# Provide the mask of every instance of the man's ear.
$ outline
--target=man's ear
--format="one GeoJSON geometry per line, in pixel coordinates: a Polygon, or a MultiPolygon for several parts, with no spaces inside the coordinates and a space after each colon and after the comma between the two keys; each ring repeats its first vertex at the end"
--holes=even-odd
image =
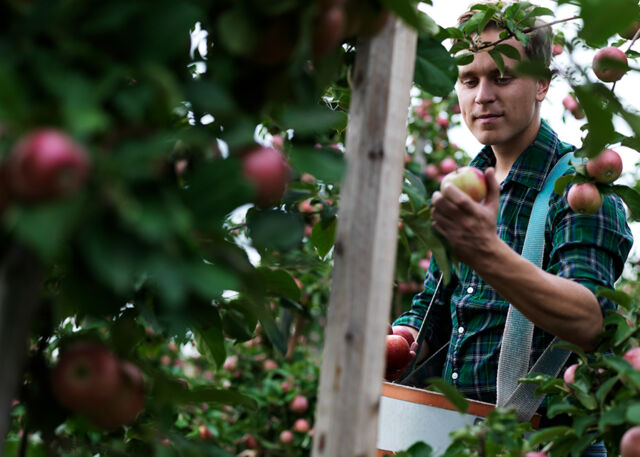
{"type": "Polygon", "coordinates": [[[550,86],[550,80],[548,79],[539,79],[538,81],[537,79],[536,94],[536,99],[538,102],[542,102],[545,98],[550,86]]]}

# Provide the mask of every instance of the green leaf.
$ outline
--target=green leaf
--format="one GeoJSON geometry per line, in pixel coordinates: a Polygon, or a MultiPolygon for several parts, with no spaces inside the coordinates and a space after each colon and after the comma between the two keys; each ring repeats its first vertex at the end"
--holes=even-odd
{"type": "Polygon", "coordinates": [[[530,437],[529,436],[529,441],[532,446],[553,441],[561,437],[574,434],[573,428],[566,426],[556,426],[542,429],[532,433],[530,437]]]}
{"type": "Polygon", "coordinates": [[[346,128],[348,117],[344,111],[330,109],[326,104],[312,104],[314,105],[296,106],[286,106],[278,113],[274,116],[281,126],[286,129],[293,129],[298,136],[307,136],[318,133],[324,133],[328,131],[342,131],[346,128]]]}
{"type": "Polygon", "coordinates": [[[615,312],[611,312],[605,317],[603,321],[603,325],[605,328],[611,325],[616,327],[613,344],[617,346],[632,336],[634,332],[634,329],[630,327],[627,322],[625,317],[615,312]]]}
{"type": "Polygon", "coordinates": [[[458,69],[456,62],[440,42],[431,37],[425,36],[421,36],[418,40],[414,76],[414,82],[426,91],[434,95],[442,96],[446,96],[453,90],[458,74],[458,69]]]}
{"type": "Polygon", "coordinates": [[[573,179],[574,175],[564,175],[566,176],[562,176],[555,181],[554,186],[554,192],[559,195],[563,195],[566,188],[570,183],[573,179]]]}
{"type": "Polygon", "coordinates": [[[304,224],[299,214],[291,213],[278,209],[260,210],[253,208],[247,214],[247,225],[249,233],[254,245],[258,249],[275,249],[281,251],[287,251],[295,248],[300,245],[304,232],[304,224]]]}
{"type": "Polygon", "coordinates": [[[604,297],[609,299],[613,301],[627,310],[631,309],[632,303],[632,297],[628,294],[620,290],[616,290],[600,286],[598,286],[596,290],[596,295],[604,297]]]}
{"type": "Polygon", "coordinates": [[[640,424],[640,403],[633,403],[632,405],[628,406],[626,413],[626,420],[629,422],[636,424],[640,424]]]}
{"type": "Polygon", "coordinates": [[[322,220],[313,225],[311,236],[311,242],[319,257],[324,259],[334,245],[336,237],[337,225],[338,222],[336,217],[330,217],[332,218],[322,220]]]}
{"type": "Polygon", "coordinates": [[[271,311],[265,303],[252,300],[246,303],[250,310],[256,315],[269,339],[274,347],[276,349],[283,355],[287,352],[287,339],[278,328],[271,311]]]}
{"type": "Polygon", "coordinates": [[[330,147],[319,148],[298,145],[294,143],[293,147],[289,155],[289,162],[296,171],[301,174],[305,172],[311,174],[320,180],[330,184],[341,182],[346,171],[346,163],[343,153],[330,147]]]}
{"type": "Polygon", "coordinates": [[[474,57],[473,53],[465,53],[457,55],[453,58],[458,66],[464,66],[469,64],[474,61],[474,57]]]}
{"type": "Polygon", "coordinates": [[[584,149],[586,157],[593,157],[600,153],[605,147],[611,141],[615,134],[612,118],[612,113],[610,109],[607,109],[602,98],[599,94],[601,85],[597,84],[590,84],[581,86],[575,86],[574,90],[579,102],[587,117],[589,130],[584,142],[584,149]]]}
{"type": "MultiPolygon", "coordinates": [[[[383,5],[385,6],[408,25],[419,31],[424,29],[426,25],[423,18],[420,16],[426,16],[418,10],[415,3],[407,0],[382,0],[383,5]]],[[[434,28],[430,27],[428,31],[432,32],[434,28]]]]}
{"type": "Polygon", "coordinates": [[[454,39],[462,40],[465,36],[463,32],[459,29],[455,27],[449,27],[444,29],[447,34],[449,38],[454,39]]]}
{"type": "Polygon", "coordinates": [[[630,187],[623,185],[619,185],[617,184],[612,186],[613,192],[619,196],[625,203],[628,207],[631,214],[630,217],[633,220],[640,220],[640,193],[636,190],[630,187]]]}
{"type": "Polygon", "coordinates": [[[636,19],[640,13],[637,0],[607,0],[605,3],[598,0],[584,0],[580,2],[581,9],[580,14],[583,21],[584,25],[579,35],[592,47],[600,47],[606,45],[608,38],[615,34],[628,28],[636,19]]]}
{"type": "Polygon", "coordinates": [[[419,441],[410,446],[407,450],[408,457],[431,457],[433,454],[433,450],[431,446],[421,441],[419,441]]]}
{"type": "Polygon", "coordinates": [[[403,183],[403,192],[408,195],[414,212],[417,212],[426,206],[427,198],[427,192],[421,179],[413,173],[406,169],[405,168],[404,175],[405,179],[403,183]]]}
{"type": "Polygon", "coordinates": [[[215,363],[221,368],[226,358],[226,351],[224,343],[224,336],[222,332],[222,322],[217,309],[213,306],[201,306],[190,312],[191,322],[190,326],[193,333],[198,351],[209,360],[215,363]]]}
{"type": "Polygon", "coordinates": [[[300,301],[300,290],[292,276],[287,271],[280,269],[273,269],[265,267],[258,267],[257,271],[264,281],[268,292],[288,298],[294,301],[300,301]]]}
{"type": "Polygon", "coordinates": [[[452,385],[448,383],[441,378],[430,378],[425,381],[430,385],[443,394],[452,404],[459,412],[464,413],[468,410],[469,404],[463,395],[452,385]]]}
{"type": "Polygon", "coordinates": [[[510,45],[504,44],[499,44],[494,47],[494,50],[512,59],[517,60],[521,60],[521,55],[519,51],[514,47],[510,45]]]}
{"type": "Polygon", "coordinates": [[[616,384],[619,380],[619,377],[615,376],[606,380],[598,389],[596,393],[596,398],[598,402],[602,405],[604,404],[608,396],[612,389],[616,384]]]}
{"type": "Polygon", "coordinates": [[[220,43],[228,49],[230,53],[237,55],[248,55],[255,47],[259,38],[256,32],[256,28],[242,6],[237,6],[224,12],[218,17],[217,24],[220,35],[220,43]]]}
{"type": "Polygon", "coordinates": [[[505,66],[504,61],[504,60],[501,53],[499,52],[498,52],[495,48],[488,51],[489,55],[491,56],[499,71],[501,76],[504,75],[505,66]]]}
{"type": "Polygon", "coordinates": [[[480,11],[476,13],[463,25],[462,29],[465,34],[470,35],[477,32],[478,26],[483,20],[485,13],[488,8],[485,8],[485,11],[480,11]]]}
{"type": "Polygon", "coordinates": [[[602,432],[606,432],[611,425],[620,425],[624,423],[626,419],[626,412],[627,406],[623,404],[619,404],[603,412],[600,417],[598,423],[598,429],[602,432]]]}

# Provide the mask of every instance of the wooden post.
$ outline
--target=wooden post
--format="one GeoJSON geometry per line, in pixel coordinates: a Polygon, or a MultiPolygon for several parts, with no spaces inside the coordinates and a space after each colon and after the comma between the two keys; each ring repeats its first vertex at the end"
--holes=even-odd
{"type": "Polygon", "coordinates": [[[404,164],[407,117],[416,50],[416,33],[396,19],[389,21],[382,32],[373,39],[359,43],[353,79],[353,89],[346,143],[348,168],[341,195],[338,230],[334,251],[334,268],[324,347],[312,457],[358,456],[375,456],[381,384],[383,380],[386,326],[389,320],[397,241],[397,225],[404,164]]]}

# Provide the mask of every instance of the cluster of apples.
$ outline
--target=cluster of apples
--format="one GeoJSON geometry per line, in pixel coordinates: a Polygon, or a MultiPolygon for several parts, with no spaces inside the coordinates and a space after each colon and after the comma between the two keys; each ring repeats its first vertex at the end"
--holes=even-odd
{"type": "Polygon", "coordinates": [[[99,343],[83,341],[64,349],[51,373],[52,389],[60,404],[70,410],[86,417],[96,425],[107,430],[112,430],[133,422],[143,410],[145,402],[145,392],[143,375],[136,365],[128,361],[119,359],[109,348],[99,343]]]}
{"type": "Polygon", "coordinates": [[[602,197],[595,183],[607,185],[612,183],[622,174],[623,164],[621,157],[617,152],[611,149],[605,149],[595,157],[588,160],[585,169],[587,175],[591,181],[571,185],[567,195],[568,205],[576,212],[582,214],[595,214],[601,207],[603,202],[602,197]]]}
{"type": "Polygon", "coordinates": [[[63,131],[51,128],[41,128],[29,132],[16,142],[7,158],[0,166],[0,212],[9,205],[11,201],[34,203],[43,202],[70,195],[78,191],[86,182],[89,175],[91,163],[86,150],[63,131]]]}
{"type": "Polygon", "coordinates": [[[439,165],[431,164],[426,165],[424,169],[424,173],[427,179],[435,181],[441,181],[444,176],[458,169],[458,165],[454,159],[450,157],[447,157],[441,161],[439,165]]]}
{"type": "MultiPolygon", "coordinates": [[[[623,435],[620,442],[620,457],[640,457],[640,426],[636,425],[628,429],[623,435]]],[[[623,356],[626,361],[630,363],[635,370],[640,370],[640,347],[636,347],[627,351],[623,356]]],[[[571,392],[571,387],[575,382],[575,374],[579,364],[572,364],[564,371],[563,378],[566,388],[571,392]]]]}

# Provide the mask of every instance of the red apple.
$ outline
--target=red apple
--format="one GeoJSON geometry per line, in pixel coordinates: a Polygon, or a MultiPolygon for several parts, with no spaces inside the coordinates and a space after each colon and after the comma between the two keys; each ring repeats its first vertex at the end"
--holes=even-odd
{"type": "Polygon", "coordinates": [[[257,449],[259,444],[258,443],[257,439],[252,435],[247,433],[241,438],[241,441],[246,448],[251,449],[257,449]]]}
{"type": "Polygon", "coordinates": [[[144,382],[143,376],[139,368],[134,364],[128,361],[123,361],[120,363],[121,377],[121,385],[116,395],[110,403],[104,409],[92,412],[88,417],[97,425],[108,430],[112,430],[135,421],[144,408],[145,401],[144,382]]]}
{"type": "Polygon", "coordinates": [[[10,189],[12,194],[19,199],[32,202],[47,200],[72,194],[81,188],[85,183],[88,177],[90,168],[90,161],[86,150],[65,133],[56,129],[44,128],[35,130],[20,139],[12,149],[7,165],[7,175],[10,189]]]}
{"type": "Polygon", "coordinates": [[[462,167],[446,175],[441,182],[440,190],[444,192],[445,186],[452,184],[464,192],[476,202],[480,202],[485,198],[487,191],[486,181],[482,171],[474,167],[466,166],[468,167],[462,167]]]}
{"type": "Polygon", "coordinates": [[[575,372],[578,367],[578,364],[573,364],[568,367],[567,368],[564,373],[563,378],[565,385],[566,388],[570,388],[570,384],[574,384],[575,380],[575,372]]]}
{"type": "Polygon", "coordinates": [[[64,406],[70,410],[87,414],[103,410],[109,406],[116,397],[121,386],[121,374],[119,360],[111,350],[101,344],[90,342],[80,342],[62,351],[56,366],[52,369],[52,387],[58,401],[64,406]]]}
{"type": "Polygon", "coordinates": [[[203,424],[198,426],[198,436],[203,440],[208,440],[212,439],[214,435],[211,431],[206,425],[203,424]]]}
{"type": "Polygon", "coordinates": [[[412,332],[408,327],[404,326],[394,326],[396,327],[392,327],[393,334],[396,335],[402,336],[408,343],[410,347],[412,343],[413,343],[415,339],[413,334],[412,332]]]}
{"type": "Polygon", "coordinates": [[[576,99],[572,95],[568,94],[562,100],[563,106],[569,111],[570,111],[575,118],[579,120],[584,118],[584,113],[582,109],[576,99]]]}
{"type": "Polygon", "coordinates": [[[445,118],[439,117],[437,117],[435,121],[436,123],[436,124],[440,125],[443,129],[447,129],[449,126],[449,120],[445,118]]]}
{"type": "Polygon", "coordinates": [[[232,371],[236,369],[238,364],[238,356],[236,355],[231,355],[226,358],[223,364],[223,369],[227,371],[232,371]]]}
{"type": "Polygon", "coordinates": [[[587,161],[586,168],[587,174],[595,179],[595,181],[606,184],[609,184],[613,182],[622,174],[623,164],[621,157],[617,152],[611,149],[604,149],[601,153],[587,161]]]}
{"type": "Polygon", "coordinates": [[[310,426],[307,420],[302,418],[295,420],[295,422],[293,428],[296,432],[306,433],[310,430],[310,426]]]}
{"type": "Polygon", "coordinates": [[[318,59],[324,57],[338,45],[343,37],[346,24],[346,15],[343,4],[338,3],[334,3],[325,8],[321,8],[316,17],[313,25],[312,48],[312,54],[314,59],[318,59]]]}
{"type": "Polygon", "coordinates": [[[270,371],[274,370],[278,368],[278,363],[271,359],[267,359],[263,364],[263,367],[265,371],[270,371]]]}
{"type": "Polygon", "coordinates": [[[256,192],[255,202],[260,206],[272,206],[279,202],[283,195],[289,178],[289,167],[284,158],[281,152],[274,148],[257,146],[246,152],[243,156],[243,171],[246,178],[249,181],[255,186],[256,192]]]}
{"type": "Polygon", "coordinates": [[[548,455],[544,453],[540,452],[527,452],[524,457],[548,457],[548,455]]]}
{"type": "Polygon", "coordinates": [[[289,430],[286,430],[282,431],[279,438],[282,443],[287,444],[292,443],[294,438],[294,437],[293,433],[289,430]]]}
{"type": "Polygon", "coordinates": [[[290,403],[289,408],[293,413],[301,414],[308,410],[309,405],[308,400],[305,396],[301,395],[296,395],[290,403]]]}
{"type": "Polygon", "coordinates": [[[586,182],[588,183],[576,184],[572,185],[568,191],[567,198],[569,206],[576,212],[582,214],[594,214],[602,207],[602,197],[594,184],[586,182]]]}
{"type": "Polygon", "coordinates": [[[625,353],[623,357],[637,370],[640,370],[640,347],[636,347],[629,350],[625,353]]]}
{"type": "Polygon", "coordinates": [[[395,335],[386,335],[386,370],[391,371],[403,368],[411,361],[412,356],[410,350],[410,346],[406,339],[402,336],[393,334],[395,335]]]}
{"type": "Polygon", "coordinates": [[[454,159],[450,157],[446,157],[440,164],[440,171],[444,174],[448,174],[454,171],[458,168],[458,166],[454,159]]]}
{"type": "Polygon", "coordinates": [[[614,47],[605,47],[597,52],[593,58],[592,67],[594,72],[599,79],[604,82],[615,82],[622,78],[628,70],[628,60],[626,54],[618,48],[614,47]]]}
{"type": "Polygon", "coordinates": [[[563,50],[563,46],[559,44],[554,44],[552,48],[552,54],[555,56],[562,54],[563,50]]]}
{"type": "Polygon", "coordinates": [[[640,426],[634,426],[629,429],[624,433],[620,442],[620,447],[621,457],[640,457],[640,426]]]}

